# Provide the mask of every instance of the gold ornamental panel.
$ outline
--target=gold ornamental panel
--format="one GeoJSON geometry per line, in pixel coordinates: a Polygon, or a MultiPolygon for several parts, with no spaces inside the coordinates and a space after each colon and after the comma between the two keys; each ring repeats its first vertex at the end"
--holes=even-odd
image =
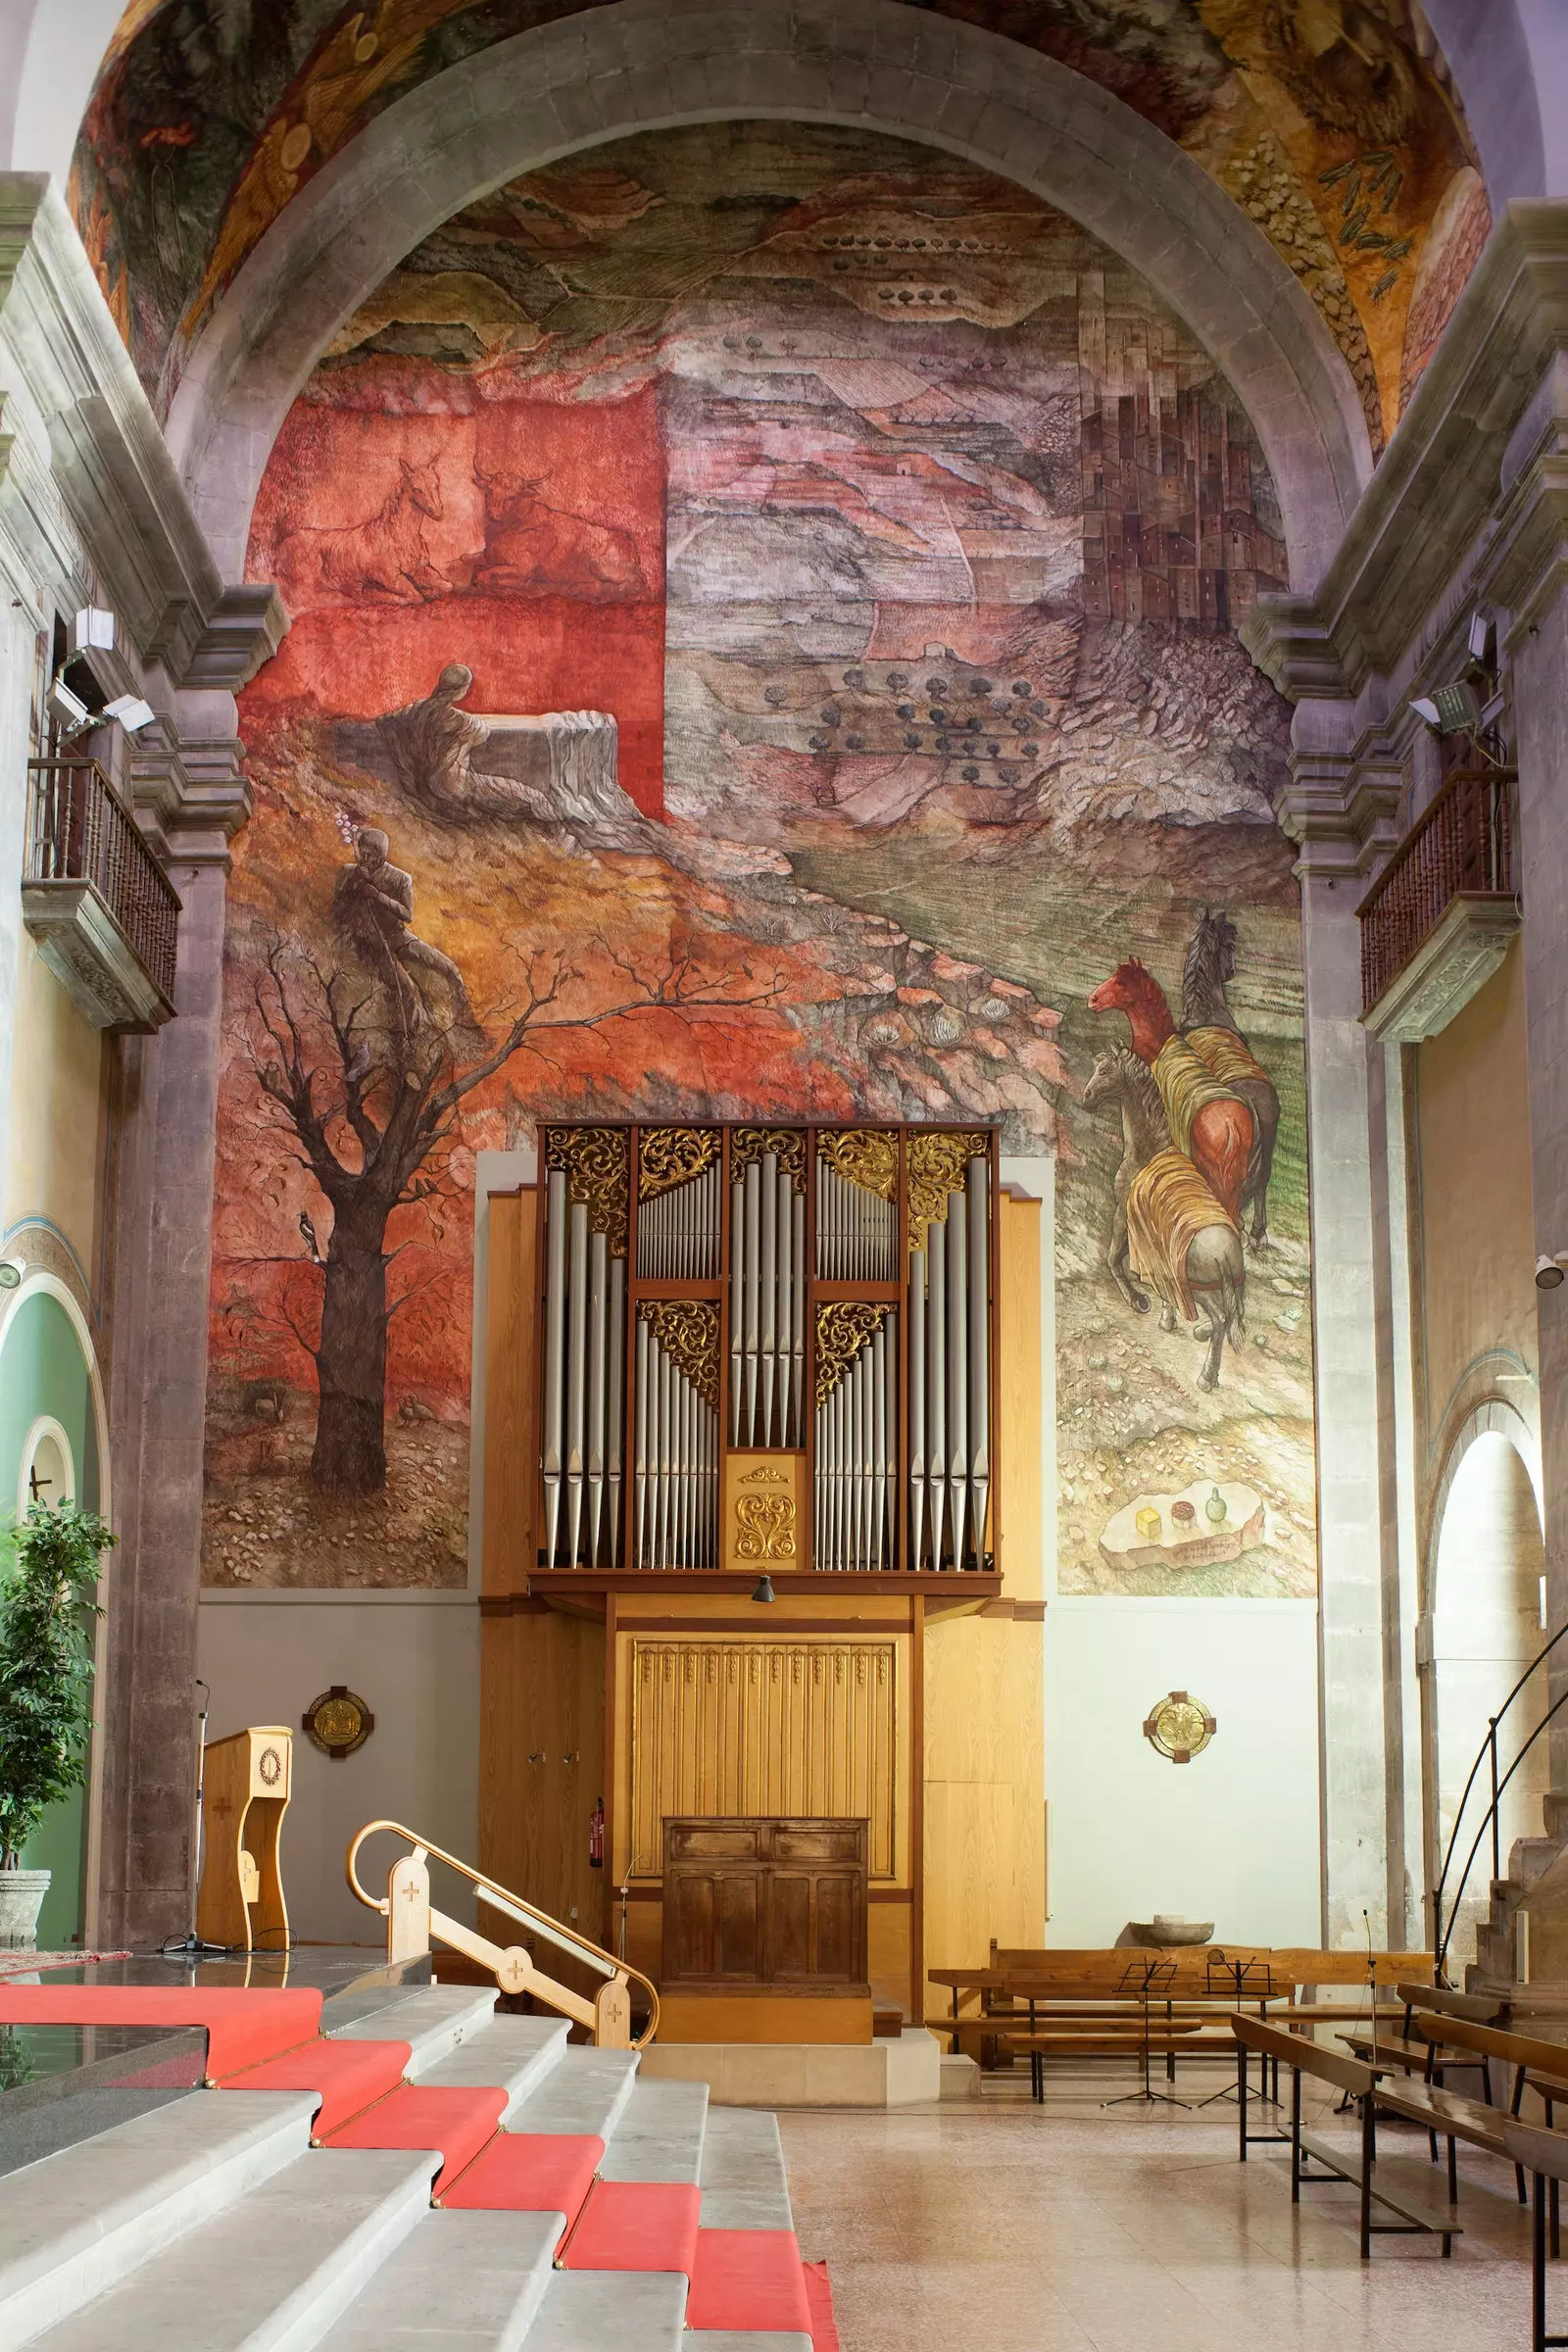
{"type": "Polygon", "coordinates": [[[989,1159],[992,1139],[988,1131],[964,1133],[921,1132],[911,1135],[908,1145],[908,1228],[910,1252],[926,1250],[929,1225],[947,1221],[949,1196],[964,1187],[969,1160],[981,1155],[989,1159]]]}
{"type": "Polygon", "coordinates": [[[650,1323],[666,1357],[681,1371],[707,1402],[717,1408],[719,1400],[719,1311],[716,1304],[700,1301],[643,1301],[638,1305],[639,1318],[650,1323]]]}
{"type": "Polygon", "coordinates": [[[823,1130],[817,1136],[818,1152],[842,1178],[889,1202],[896,1200],[898,1186],[898,1139],[887,1132],[871,1130],[823,1130]]]}
{"type": "Polygon", "coordinates": [[[731,1452],[725,1457],[721,1510],[721,1565],[728,1570],[757,1571],[766,1567],[798,1568],[804,1565],[801,1555],[802,1458],[797,1454],[777,1450],[731,1452]]]}
{"type": "Polygon", "coordinates": [[[721,1140],[719,1130],[709,1128],[656,1127],[642,1130],[639,1147],[639,1200],[646,1201],[702,1174],[720,1155],[721,1140]]]}
{"type": "Polygon", "coordinates": [[[874,1336],[892,1311],[890,1305],[860,1301],[836,1301],[819,1303],[816,1310],[815,1401],[819,1406],[835,1390],[867,1340],[874,1336]]]}
{"type": "Polygon", "coordinates": [[[565,1172],[569,1200],[586,1204],[590,1231],[607,1236],[611,1255],[625,1256],[628,1239],[629,1150],[626,1131],[615,1127],[548,1128],[545,1139],[546,1169],[565,1172]]]}
{"type": "Polygon", "coordinates": [[[869,1879],[886,1883],[898,1877],[900,1698],[898,1645],[889,1638],[796,1640],[635,1637],[631,1644],[631,1871],[636,1878],[659,1878],[662,1868],[662,1823],[666,1816],[797,1816],[867,1820],[869,1879]]]}
{"type": "Polygon", "coordinates": [[[790,1174],[795,1190],[803,1195],[807,1188],[805,1133],[798,1129],[744,1128],[732,1131],[730,1150],[730,1168],[732,1181],[746,1167],[760,1160],[764,1153],[772,1151],[777,1156],[779,1166],[790,1174]]]}

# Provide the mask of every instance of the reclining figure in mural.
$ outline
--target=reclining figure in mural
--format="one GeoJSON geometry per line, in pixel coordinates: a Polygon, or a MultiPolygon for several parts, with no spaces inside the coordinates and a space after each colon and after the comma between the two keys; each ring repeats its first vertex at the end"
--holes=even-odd
{"type": "MultiPolygon", "coordinates": [[[[448,821],[467,825],[500,819],[564,826],[596,840],[618,843],[641,826],[639,812],[619,786],[615,719],[598,711],[554,712],[503,720],[478,718],[459,707],[473,685],[471,668],[460,662],[444,666],[430,695],[353,731],[357,738],[372,735],[381,758],[369,760],[428,811],[448,821]]],[[[367,748],[358,742],[353,748],[365,760],[367,748]]]]}
{"type": "Polygon", "coordinates": [[[478,1029],[461,973],[454,961],[412,930],[414,894],[412,875],[389,862],[389,837],[378,828],[366,827],[357,831],[355,860],[339,869],[333,896],[332,914],[335,928],[374,976],[391,988],[408,1027],[424,1027],[433,1017],[422,974],[438,974],[450,995],[450,1011],[434,1026],[478,1029]]]}

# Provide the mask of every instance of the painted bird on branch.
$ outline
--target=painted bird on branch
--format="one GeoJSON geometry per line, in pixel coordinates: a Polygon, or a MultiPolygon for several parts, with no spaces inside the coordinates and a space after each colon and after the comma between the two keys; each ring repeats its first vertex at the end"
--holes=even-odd
{"type": "Polygon", "coordinates": [[[317,1264],[323,1263],[313,1222],[308,1213],[302,1211],[298,1218],[299,1229],[308,1249],[312,1261],[317,1264]]]}

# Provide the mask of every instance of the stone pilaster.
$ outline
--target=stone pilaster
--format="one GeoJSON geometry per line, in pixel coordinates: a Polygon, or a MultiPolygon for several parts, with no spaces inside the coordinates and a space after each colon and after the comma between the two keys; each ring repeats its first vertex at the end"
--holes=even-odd
{"type": "Polygon", "coordinates": [[[189,1923],[194,1873],[192,1844],[203,1430],[228,838],[250,810],[231,697],[205,693],[176,698],[177,718],[132,766],[132,790],[181,899],[175,1018],[155,1037],[126,1040],[119,1062],[111,1305],[117,1334],[111,1405],[120,1531],[102,1703],[104,1762],[97,1937],[137,1946],[180,1933],[189,1923]]]}
{"type": "MultiPolygon", "coordinates": [[[[1520,936],[1525,979],[1535,1245],[1539,1255],[1568,1249],[1568,367],[1557,361],[1516,438],[1516,469],[1505,493],[1487,584],[1509,612],[1505,646],[1510,664],[1518,773],[1519,863],[1525,918],[1520,936]]],[[[1537,1294],[1544,1527],[1550,1624],[1568,1622],[1568,1288],[1537,1294]]],[[[1560,1716],[1550,1734],[1552,1792],[1568,1795],[1568,1728],[1560,1716]]],[[[1568,1661],[1558,1652],[1551,1661],[1551,1699],[1568,1692],[1568,1661]]]]}

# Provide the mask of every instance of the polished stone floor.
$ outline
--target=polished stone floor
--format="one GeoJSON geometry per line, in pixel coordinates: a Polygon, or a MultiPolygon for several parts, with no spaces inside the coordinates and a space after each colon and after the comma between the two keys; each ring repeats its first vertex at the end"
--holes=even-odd
{"type": "MultiPolygon", "coordinates": [[[[1102,2110],[1100,2099],[1130,2086],[1125,2080],[1053,2083],[1044,2109],[1031,2105],[1023,2077],[989,2079],[980,2099],[898,2114],[790,2112],[779,2117],[802,2253],[828,2262],[844,2352],[1524,2352],[1530,2341],[1528,2220],[1517,2205],[1511,2170],[1460,2150],[1461,2236],[1446,2264],[1434,2237],[1381,2236],[1366,2267],[1357,2258],[1354,2191],[1321,2186],[1293,2210],[1286,2151],[1254,2148],[1245,2169],[1238,2164],[1234,2106],[1102,2110]]],[[[1379,2157],[1409,2168],[1430,2196],[1436,2181],[1419,2134],[1382,2127],[1379,2157]]],[[[1555,2285],[1550,2325],[1568,2334],[1568,2259],[1555,2285]]],[[[1219,2083],[1194,2070],[1181,2094],[1195,2099],[1219,2083]]],[[[1313,2126],[1336,2138],[1348,2125],[1323,2114],[1313,2126]]]]}

